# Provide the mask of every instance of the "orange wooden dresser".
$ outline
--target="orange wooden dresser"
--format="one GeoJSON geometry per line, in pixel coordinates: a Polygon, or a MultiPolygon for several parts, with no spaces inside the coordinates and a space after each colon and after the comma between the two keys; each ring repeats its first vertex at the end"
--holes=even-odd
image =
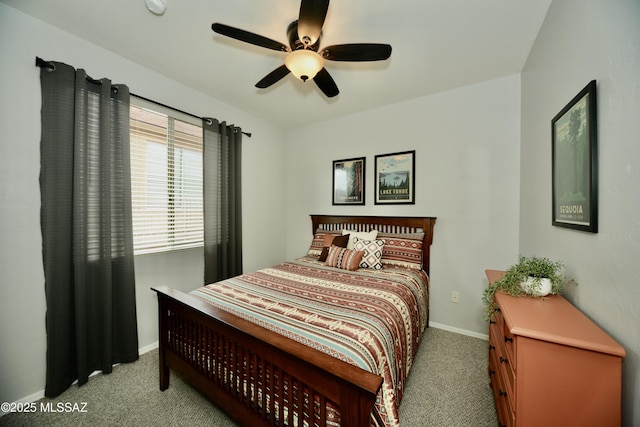
{"type": "MultiPolygon", "coordinates": [[[[489,358],[488,369],[500,424],[504,426],[525,427],[576,426],[585,427],[621,426],[621,369],[624,349],[562,296],[554,295],[543,298],[513,297],[497,292],[496,299],[499,308],[489,325],[489,358]]],[[[485,270],[490,283],[501,277],[505,272],[494,270],[485,270]]]]}

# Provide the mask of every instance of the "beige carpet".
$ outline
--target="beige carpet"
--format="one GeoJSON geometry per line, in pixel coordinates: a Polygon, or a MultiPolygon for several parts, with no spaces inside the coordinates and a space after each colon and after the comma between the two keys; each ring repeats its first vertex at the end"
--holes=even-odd
{"type": "MultiPolygon", "coordinates": [[[[115,367],[112,374],[92,376],[88,383],[81,387],[73,386],[56,399],[42,399],[36,403],[36,413],[12,413],[0,417],[0,426],[229,426],[236,426],[234,422],[206,398],[181,380],[176,374],[172,373],[170,388],[164,392],[158,390],[157,350],[141,355],[139,362],[115,367]],[[59,409],[64,412],[40,412],[41,407],[59,409]]],[[[428,329],[420,347],[408,380],[404,397],[400,407],[401,426],[467,427],[497,426],[497,418],[487,374],[487,341],[433,328],[428,329]]]]}

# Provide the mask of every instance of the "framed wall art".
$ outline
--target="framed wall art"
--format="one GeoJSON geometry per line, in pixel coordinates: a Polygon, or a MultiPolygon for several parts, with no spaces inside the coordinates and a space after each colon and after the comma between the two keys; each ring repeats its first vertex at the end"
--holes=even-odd
{"type": "Polygon", "coordinates": [[[356,158],[333,161],[333,205],[365,205],[365,171],[366,161],[365,157],[356,158]]]}
{"type": "Polygon", "coordinates": [[[560,111],[552,120],[552,225],[595,233],[598,231],[598,200],[597,121],[596,81],[593,80],[560,111]]]}
{"type": "Polygon", "coordinates": [[[379,155],[375,155],[375,204],[415,204],[415,151],[410,151],[379,155]]]}

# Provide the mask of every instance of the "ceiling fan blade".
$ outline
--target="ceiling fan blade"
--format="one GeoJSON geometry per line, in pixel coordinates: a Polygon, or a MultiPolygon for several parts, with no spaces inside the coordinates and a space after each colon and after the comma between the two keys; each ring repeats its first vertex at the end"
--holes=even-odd
{"type": "Polygon", "coordinates": [[[362,61],[376,61],[389,59],[393,47],[387,44],[367,43],[356,43],[354,44],[346,44],[329,46],[323,49],[320,54],[324,59],[338,61],[353,61],[357,62],[362,61]]]}
{"type": "Polygon", "coordinates": [[[231,38],[259,46],[278,51],[288,51],[289,49],[287,46],[277,41],[240,29],[219,23],[212,23],[212,30],[217,33],[231,38]]]}
{"type": "Polygon", "coordinates": [[[255,86],[262,89],[266,88],[274,84],[280,80],[284,77],[289,74],[290,70],[284,65],[282,65],[271,72],[258,82],[255,86]]]}
{"type": "Polygon", "coordinates": [[[322,92],[329,98],[334,97],[339,94],[338,88],[335,82],[331,76],[325,68],[322,68],[316,75],[313,79],[322,92]]]}
{"type": "Polygon", "coordinates": [[[298,22],[298,35],[300,40],[306,45],[313,45],[319,39],[327,12],[329,4],[329,0],[302,0],[301,3],[298,22]]]}

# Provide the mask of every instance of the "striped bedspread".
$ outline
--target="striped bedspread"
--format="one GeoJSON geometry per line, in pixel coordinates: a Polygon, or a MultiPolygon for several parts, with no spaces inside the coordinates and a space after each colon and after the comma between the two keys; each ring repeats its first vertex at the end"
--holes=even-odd
{"type": "Polygon", "coordinates": [[[427,321],[428,293],[428,278],[423,271],[398,267],[388,267],[381,270],[359,269],[355,271],[347,271],[326,266],[312,257],[305,257],[296,260],[208,285],[191,292],[195,296],[224,310],[368,371],[382,376],[384,380],[372,416],[372,424],[388,426],[399,426],[398,409],[407,376],[427,321]]]}

